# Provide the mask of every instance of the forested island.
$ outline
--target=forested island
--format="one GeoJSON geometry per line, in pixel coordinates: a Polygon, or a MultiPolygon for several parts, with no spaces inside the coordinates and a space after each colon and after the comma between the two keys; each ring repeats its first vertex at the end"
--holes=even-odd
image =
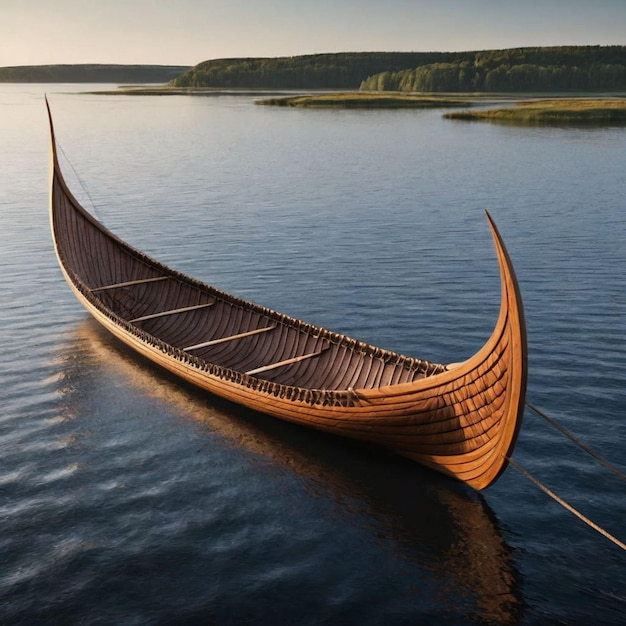
{"type": "Polygon", "coordinates": [[[338,89],[372,91],[429,92],[527,92],[626,91],[626,46],[560,46],[556,47],[536,47],[466,52],[422,52],[410,53],[386,52],[335,53],[272,58],[241,58],[209,60],[195,66],[171,81],[170,86],[181,88],[315,89],[338,89]]]}
{"type": "Polygon", "coordinates": [[[141,65],[91,64],[78,64],[74,65],[47,65],[0,67],[0,82],[23,83],[165,83],[191,68],[187,66],[141,65]]]}

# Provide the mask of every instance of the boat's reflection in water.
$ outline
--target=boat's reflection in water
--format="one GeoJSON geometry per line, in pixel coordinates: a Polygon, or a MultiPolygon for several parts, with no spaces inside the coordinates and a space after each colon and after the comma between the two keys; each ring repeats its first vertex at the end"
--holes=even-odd
{"type": "MultiPolygon", "coordinates": [[[[392,541],[397,547],[399,557],[419,568],[434,582],[442,606],[462,599],[472,606],[475,619],[502,624],[515,623],[520,619],[523,607],[517,573],[510,549],[501,536],[494,516],[483,497],[470,489],[422,468],[411,462],[359,444],[295,426],[227,404],[179,382],[127,349],[89,318],[80,324],[62,356],[67,395],[72,396],[82,377],[92,377],[91,385],[114,373],[133,391],[170,406],[180,415],[206,423],[214,433],[251,454],[251,458],[296,474],[304,488],[316,497],[331,498],[348,514],[348,522],[366,527],[374,541],[392,541]]],[[[76,399],[67,397],[67,411],[77,412],[76,399]]],[[[417,603],[421,590],[415,590],[417,603]]]]}

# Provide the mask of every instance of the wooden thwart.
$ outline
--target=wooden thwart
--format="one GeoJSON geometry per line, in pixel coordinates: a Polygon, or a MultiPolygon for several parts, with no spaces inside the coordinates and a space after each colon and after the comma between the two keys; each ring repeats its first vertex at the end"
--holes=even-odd
{"type": "Polygon", "coordinates": [[[210,346],[239,339],[272,330],[276,328],[276,324],[269,326],[237,334],[216,339],[193,345],[183,348],[183,350],[188,351],[210,346]]]}
{"type": "Polygon", "coordinates": [[[167,310],[139,317],[129,320],[131,324],[132,323],[143,321],[190,311],[208,307],[212,306],[216,303],[214,301],[212,302],[204,303],[180,308],[167,310]]]}
{"type": "Polygon", "coordinates": [[[326,347],[314,353],[310,353],[267,365],[254,369],[245,372],[246,375],[253,375],[274,369],[315,357],[319,356],[328,348],[326,347]]]}
{"type": "Polygon", "coordinates": [[[99,287],[90,289],[91,292],[94,293],[107,290],[136,285],[146,283],[160,281],[169,279],[169,276],[158,276],[160,277],[155,277],[143,279],[139,279],[135,280],[117,283],[99,287]]]}

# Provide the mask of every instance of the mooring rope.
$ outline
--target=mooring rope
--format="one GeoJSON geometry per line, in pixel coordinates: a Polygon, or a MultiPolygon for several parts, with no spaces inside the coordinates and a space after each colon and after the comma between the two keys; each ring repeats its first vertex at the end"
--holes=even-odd
{"type": "Polygon", "coordinates": [[[582,449],[623,480],[626,481],[626,475],[607,460],[593,450],[583,442],[576,437],[566,429],[530,403],[526,401],[526,405],[533,411],[562,433],[582,449]]]}
{"type": "MultiPolygon", "coordinates": [[[[506,457],[508,462],[523,475],[542,491],[575,516],[619,547],[626,552],[626,543],[621,541],[597,524],[555,493],[521,466],[510,458],[506,457]]],[[[626,475],[621,471],[558,423],[536,407],[527,401],[526,406],[530,408],[536,414],[541,417],[582,449],[623,480],[626,480],[626,475]]]]}
{"type": "Polygon", "coordinates": [[[510,458],[506,457],[508,462],[540,489],[571,513],[626,552],[626,544],[618,539],[607,531],[594,522],[579,511],[552,491],[517,463],[510,458]]]}

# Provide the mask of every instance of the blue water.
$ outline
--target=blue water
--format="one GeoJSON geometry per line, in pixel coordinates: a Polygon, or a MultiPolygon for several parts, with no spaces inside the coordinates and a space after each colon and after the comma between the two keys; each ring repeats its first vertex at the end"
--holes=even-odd
{"type": "MultiPolygon", "coordinates": [[[[181,384],[128,352],[90,321],[63,281],[51,244],[47,214],[48,140],[43,93],[48,91],[68,180],[83,203],[121,237],[164,262],[240,296],[389,349],[441,362],[463,360],[481,346],[495,322],[499,300],[498,270],[483,211],[490,209],[515,264],[525,304],[530,352],[528,399],[626,471],[626,129],[522,128],[446,121],[439,111],[309,111],[255,106],[253,96],[175,97],[112,97],[78,94],[85,86],[0,85],[0,590],[0,623],[435,624],[622,623],[626,605],[626,553],[561,508],[511,467],[494,486],[480,494],[401,459],[241,410],[181,384]]],[[[513,459],[610,532],[626,542],[626,485],[528,410],[513,459]]]]}

